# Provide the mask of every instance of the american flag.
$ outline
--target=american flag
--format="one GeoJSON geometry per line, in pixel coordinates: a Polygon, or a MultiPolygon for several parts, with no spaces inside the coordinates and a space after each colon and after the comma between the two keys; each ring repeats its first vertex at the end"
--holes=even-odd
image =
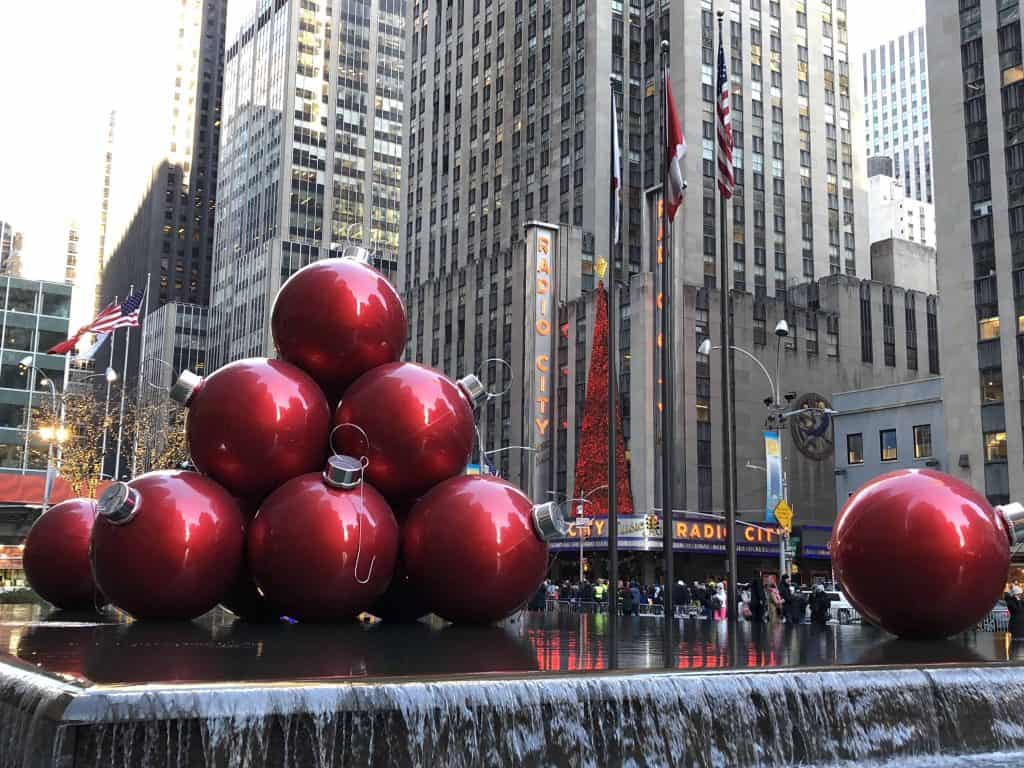
{"type": "Polygon", "coordinates": [[[106,334],[122,327],[138,327],[140,323],[140,312],[144,297],[143,291],[133,294],[119,304],[113,303],[106,308],[89,324],[79,329],[73,336],[48,350],[48,354],[64,355],[74,350],[84,333],[93,332],[100,334],[106,334]]]}
{"type": "Polygon", "coordinates": [[[140,312],[144,297],[144,292],[136,292],[130,296],[118,305],[111,305],[98,315],[88,327],[88,331],[99,333],[107,333],[122,327],[138,327],[140,323],[140,312]]]}
{"type": "Polygon", "coordinates": [[[733,153],[734,141],[731,125],[730,84],[726,64],[724,49],[720,38],[719,43],[718,66],[718,86],[719,98],[716,119],[718,142],[718,181],[720,192],[724,198],[731,199],[735,186],[733,163],[733,153]]]}

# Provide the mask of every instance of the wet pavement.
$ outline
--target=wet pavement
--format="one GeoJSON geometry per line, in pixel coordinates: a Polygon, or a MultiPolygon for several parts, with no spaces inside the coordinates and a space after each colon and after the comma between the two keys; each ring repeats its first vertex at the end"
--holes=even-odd
{"type": "MultiPolygon", "coordinates": [[[[27,606],[0,606],[0,660],[32,665],[42,672],[83,687],[145,684],[356,680],[410,678],[434,679],[467,676],[501,676],[514,674],[594,672],[609,669],[608,616],[604,614],[525,613],[496,627],[435,626],[424,623],[409,625],[261,625],[238,621],[225,611],[214,612],[193,623],[125,623],[112,614],[74,615],[27,606]]],[[[740,624],[735,641],[730,642],[725,622],[681,620],[673,669],[695,671],[807,667],[961,665],[1024,663],[1024,643],[1013,643],[1005,633],[973,632],[942,642],[918,643],[899,640],[876,628],[858,625],[802,626],[740,624]]],[[[657,670],[663,668],[663,619],[650,617],[620,617],[617,666],[622,670],[657,670]]]]}

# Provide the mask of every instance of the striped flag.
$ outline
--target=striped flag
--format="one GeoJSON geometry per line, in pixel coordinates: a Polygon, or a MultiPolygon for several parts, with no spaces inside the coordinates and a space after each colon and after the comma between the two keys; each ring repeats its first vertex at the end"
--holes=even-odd
{"type": "Polygon", "coordinates": [[[723,44],[720,37],[719,43],[718,66],[718,87],[719,97],[717,109],[716,122],[718,142],[718,154],[717,175],[720,192],[724,198],[729,199],[733,196],[735,185],[733,162],[733,152],[734,142],[731,124],[730,87],[723,44]]]}
{"type": "Polygon", "coordinates": [[[667,160],[666,176],[667,180],[667,192],[665,196],[665,204],[668,218],[673,220],[678,207],[682,204],[687,186],[683,176],[682,164],[687,148],[672,92],[669,72],[666,67],[663,72],[663,91],[665,95],[665,125],[667,145],[665,149],[667,160]]]}
{"type": "Polygon", "coordinates": [[[92,332],[99,334],[106,334],[122,327],[138,327],[140,323],[140,313],[144,295],[142,291],[133,294],[119,304],[113,303],[106,308],[89,324],[79,329],[73,336],[48,350],[48,354],[62,355],[72,351],[85,333],[92,332]]]}
{"type": "Polygon", "coordinates": [[[618,110],[615,101],[615,93],[613,88],[612,93],[612,110],[613,114],[612,131],[612,155],[611,190],[613,197],[614,219],[614,232],[613,243],[620,243],[621,203],[621,189],[622,185],[621,172],[621,148],[619,136],[618,110]]]}

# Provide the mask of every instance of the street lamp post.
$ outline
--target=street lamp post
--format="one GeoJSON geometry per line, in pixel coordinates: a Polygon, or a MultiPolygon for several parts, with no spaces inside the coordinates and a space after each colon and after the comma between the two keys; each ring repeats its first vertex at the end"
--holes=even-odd
{"type": "MultiPolygon", "coordinates": [[[[58,426],[45,426],[39,429],[39,436],[48,443],[47,464],[42,503],[42,512],[46,512],[49,506],[49,501],[56,472],[56,468],[54,460],[54,443],[63,443],[67,435],[63,422],[63,410],[60,410],[60,422],[58,426]]],[[[36,367],[33,356],[26,356],[19,361],[19,366],[24,370],[33,374],[40,374],[39,383],[50,388],[53,418],[57,418],[58,412],[56,387],[53,381],[36,367]]],[[[28,384],[32,385],[31,377],[28,384]]]]}

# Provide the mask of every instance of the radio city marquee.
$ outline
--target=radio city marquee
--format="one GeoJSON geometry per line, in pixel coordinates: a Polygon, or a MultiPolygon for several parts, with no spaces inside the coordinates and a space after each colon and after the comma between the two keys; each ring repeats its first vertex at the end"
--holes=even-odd
{"type": "MultiPolygon", "coordinates": [[[[674,522],[674,551],[687,552],[712,554],[725,553],[727,528],[724,524],[685,517],[674,522]]],[[[627,550],[656,551],[662,548],[661,520],[656,515],[642,516],[619,516],[619,548],[627,550]]],[[[737,554],[751,556],[778,556],[778,539],[773,528],[736,525],[737,554]]],[[[580,547],[579,536],[583,536],[583,549],[605,549],[607,545],[607,518],[594,518],[590,525],[578,530],[576,526],[571,526],[567,538],[552,542],[551,549],[557,551],[578,551],[580,547]]]]}

